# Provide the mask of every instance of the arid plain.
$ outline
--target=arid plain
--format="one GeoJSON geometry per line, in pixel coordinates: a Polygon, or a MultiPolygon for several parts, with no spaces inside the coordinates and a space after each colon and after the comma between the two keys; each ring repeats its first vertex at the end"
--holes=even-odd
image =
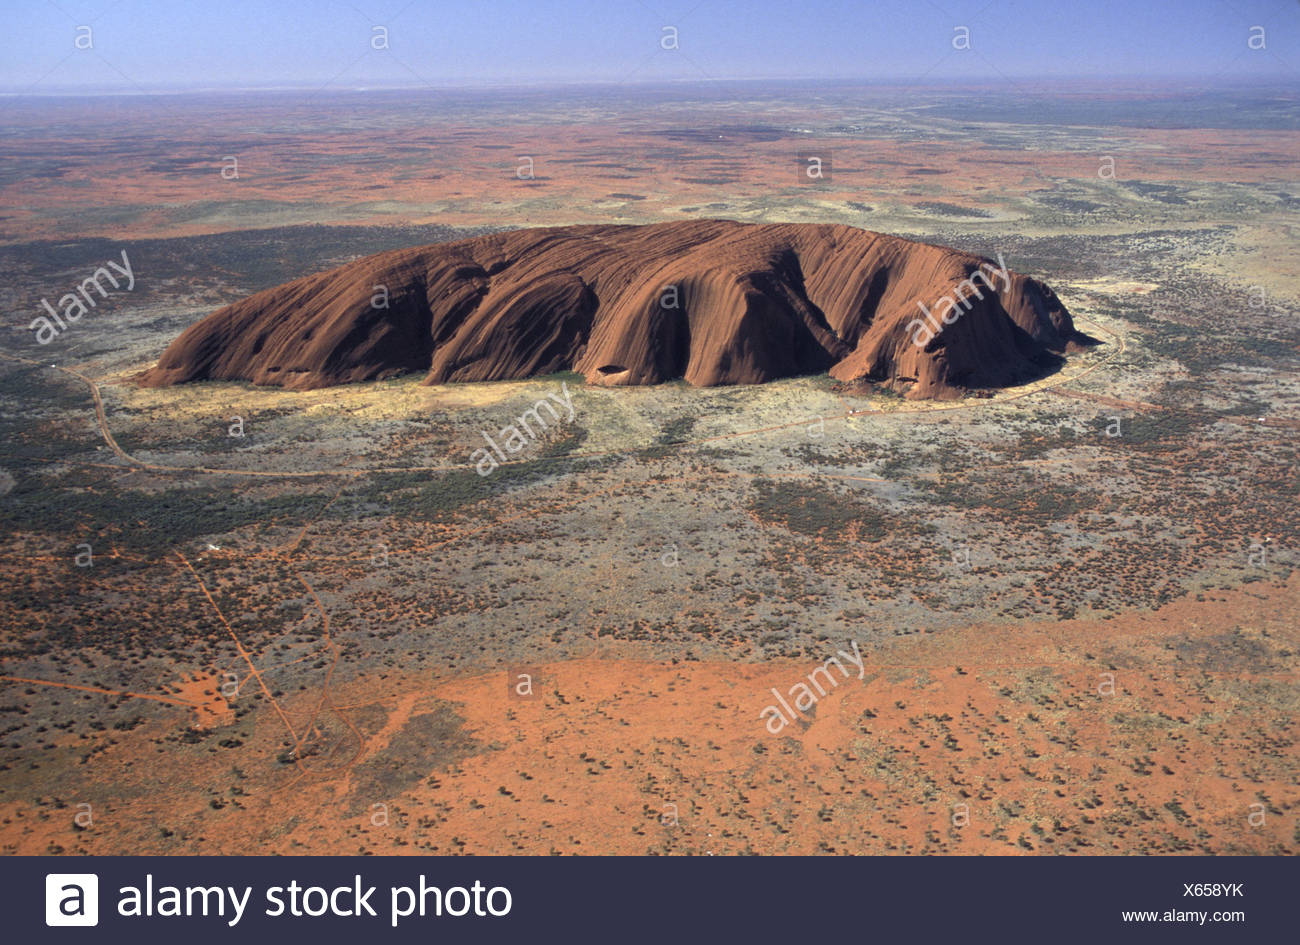
{"type": "Polygon", "coordinates": [[[0,848],[9,853],[1296,853],[1300,848],[1296,430],[1300,423],[1300,100],[1294,90],[1062,87],[1040,95],[1016,88],[716,84],[703,89],[214,95],[7,103],[0,157],[3,340],[0,344],[0,560],[7,596],[0,618],[0,848]],[[1095,344],[1033,383],[938,403],[813,375],[756,386],[596,388],[569,374],[509,382],[422,386],[418,375],[304,392],[221,381],[145,390],[132,382],[184,327],[248,293],[379,251],[524,226],[696,219],[842,223],[995,256],[1051,285],[1095,344]],[[129,261],[133,277],[47,345],[38,344],[28,323],[108,260],[129,261]],[[540,400],[564,394],[573,406],[517,459],[480,477],[472,452],[540,400]]]}

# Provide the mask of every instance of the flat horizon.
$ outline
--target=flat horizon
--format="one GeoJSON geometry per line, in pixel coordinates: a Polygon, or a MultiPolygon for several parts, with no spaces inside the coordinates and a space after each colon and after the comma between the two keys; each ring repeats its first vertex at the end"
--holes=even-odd
{"type": "Polygon", "coordinates": [[[1107,76],[1088,74],[1053,74],[1016,76],[1016,82],[998,79],[947,78],[899,79],[875,76],[819,77],[815,76],[761,77],[666,78],[623,81],[589,79],[526,81],[484,81],[428,85],[420,83],[370,83],[353,86],[324,87],[307,80],[274,84],[172,85],[139,88],[117,87],[54,87],[36,91],[0,87],[0,97],[15,99],[31,98],[112,97],[226,94],[259,94],[283,92],[348,95],[382,92],[461,92],[565,89],[595,89],[628,90],[668,88],[692,89],[739,85],[783,87],[796,86],[907,88],[943,88],[972,91],[1034,92],[1040,89],[1024,88],[1027,82],[1050,88],[1101,87],[1116,89],[1169,89],[1187,85],[1196,86],[1188,91],[1249,88],[1257,91],[1277,89],[1300,90],[1300,77],[1277,76],[1262,82],[1259,76],[1212,76],[1208,78],[1195,73],[1169,74],[1156,76],[1139,74],[1107,76]]]}

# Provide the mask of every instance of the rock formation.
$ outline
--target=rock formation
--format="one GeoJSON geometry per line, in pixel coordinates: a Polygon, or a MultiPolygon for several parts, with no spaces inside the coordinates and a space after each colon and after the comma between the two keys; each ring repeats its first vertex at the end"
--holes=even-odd
{"type": "Polygon", "coordinates": [[[968,389],[1002,387],[1045,372],[1081,337],[1052,289],[1001,264],[966,253],[841,225],[744,223],[705,220],[646,225],[595,225],[526,229],[377,254],[252,295],[212,314],[185,330],[138,381],[149,387],[203,380],[240,380],[301,390],[371,380],[414,371],[426,372],[425,383],[507,380],[574,369],[596,385],[643,385],[682,377],[692,385],[751,384],[794,375],[828,372],[842,381],[882,381],[914,398],[958,396],[968,389]]]}

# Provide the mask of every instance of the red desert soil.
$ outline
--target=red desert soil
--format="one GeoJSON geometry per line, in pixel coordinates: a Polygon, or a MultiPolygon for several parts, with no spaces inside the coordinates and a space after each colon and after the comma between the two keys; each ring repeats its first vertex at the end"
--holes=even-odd
{"type": "MultiPolygon", "coordinates": [[[[267,210],[254,226],[332,222],[359,224],[427,223],[506,226],[673,219],[687,207],[702,207],[720,199],[713,176],[697,177],[678,156],[687,149],[664,138],[664,127],[714,127],[719,121],[709,108],[619,111],[617,121],[532,120],[527,110],[496,123],[439,116],[436,133],[426,118],[383,127],[384,148],[375,148],[374,137],[332,127],[320,119],[326,102],[315,96],[295,111],[282,102],[260,108],[186,105],[178,101],[152,105],[158,117],[133,107],[107,110],[101,101],[63,105],[67,119],[53,132],[44,107],[5,116],[17,133],[3,141],[0,156],[16,165],[58,153],[58,174],[18,177],[0,186],[7,219],[0,241],[64,240],[69,232],[115,240],[221,233],[231,228],[229,215],[211,208],[214,194],[267,210]],[[153,119],[166,128],[145,138],[167,140],[168,156],[184,159],[161,162],[137,140],[119,133],[127,114],[137,130],[153,119]],[[227,181],[213,141],[230,142],[221,153],[239,155],[239,178],[227,181]],[[103,161],[102,148],[83,145],[100,137],[128,160],[103,161]],[[72,126],[94,136],[74,147],[61,132],[72,126]],[[524,155],[535,161],[536,178],[523,180],[516,174],[524,155]]],[[[1085,151],[1047,135],[1031,152],[1015,147],[892,138],[758,138],[720,128],[710,146],[729,181],[721,195],[741,207],[778,199],[792,181],[792,151],[834,149],[834,179],[818,186],[817,195],[828,202],[863,201],[908,207],[939,199],[1015,215],[1019,201],[1057,180],[1096,181],[1101,157],[1120,155],[1118,176],[1129,180],[1244,184],[1288,180],[1300,145],[1300,131],[1252,129],[1089,129],[1099,148],[1085,151]]],[[[802,100],[797,106],[770,106],[763,120],[773,126],[839,121],[843,113],[802,100]]],[[[352,118],[348,105],[334,122],[352,118]]]]}
{"type": "Polygon", "coordinates": [[[147,387],[216,379],[307,389],[427,370],[427,383],[508,380],[575,369],[591,383],[610,385],[652,384],[679,377],[696,386],[760,383],[781,377],[826,372],[844,381],[888,381],[917,398],[957,396],[969,387],[1003,387],[1040,373],[1080,337],[1056,295],[1043,284],[974,255],[842,225],[742,223],[704,220],[634,226],[607,225],[525,229],[372,256],[267,290],[220,310],[187,329],[138,380],[147,387]]]}
{"type": "MultiPolygon", "coordinates": [[[[820,663],[650,662],[628,650],[533,667],[534,697],[512,697],[506,671],[437,681],[389,670],[334,684],[329,718],[318,714],[319,692],[302,692],[284,702],[289,718],[315,740],[295,763],[283,761],[286,729],[274,710],[262,705],[247,743],[219,746],[223,731],[183,738],[193,714],[178,706],[171,730],[158,720],[128,735],[101,732],[87,748],[86,781],[64,796],[0,809],[5,852],[164,853],[872,853],[876,852],[1061,853],[1296,852],[1297,756],[1293,737],[1297,590],[1295,583],[1244,588],[1111,619],[985,625],[863,650],[864,677],[854,668],[799,720],[773,736],[759,719],[764,709],[820,663]],[[93,803],[95,826],[78,829],[73,817],[78,802],[93,803]]],[[[831,640],[826,655],[848,644],[831,640]]]]}

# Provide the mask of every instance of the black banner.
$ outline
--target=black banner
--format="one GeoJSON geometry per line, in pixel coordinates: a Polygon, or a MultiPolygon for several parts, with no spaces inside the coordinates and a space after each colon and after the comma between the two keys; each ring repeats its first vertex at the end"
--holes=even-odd
{"type": "Polygon", "coordinates": [[[951,934],[993,942],[1045,941],[1241,942],[1293,940],[1295,932],[1294,899],[1299,872],[1291,859],[1237,858],[493,858],[63,858],[4,858],[5,938],[11,942],[124,940],[134,942],[280,941],[285,935],[310,937],[310,942],[357,941],[359,935],[395,941],[520,942],[690,941],[814,942],[823,939],[934,941],[951,934]]]}

